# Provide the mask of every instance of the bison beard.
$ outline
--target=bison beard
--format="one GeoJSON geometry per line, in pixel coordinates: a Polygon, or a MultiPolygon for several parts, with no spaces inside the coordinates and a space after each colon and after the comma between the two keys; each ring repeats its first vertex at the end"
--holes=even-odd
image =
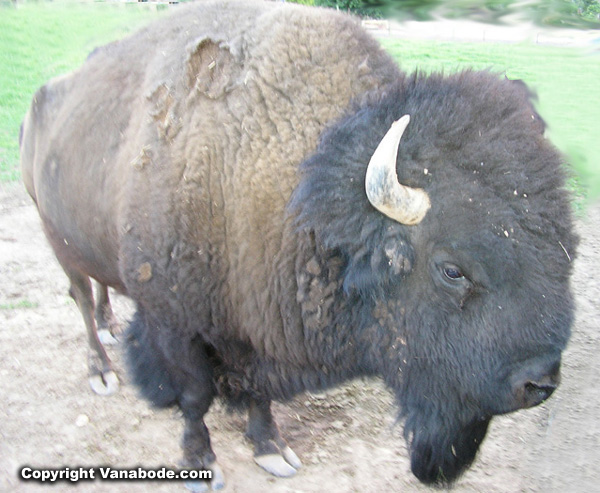
{"type": "Polygon", "coordinates": [[[214,490],[224,485],[203,419],[215,396],[248,413],[247,436],[253,444],[256,463],[277,476],[291,476],[301,463],[281,436],[270,411],[271,399],[286,401],[302,391],[327,388],[356,377],[380,376],[397,396],[414,474],[425,483],[448,485],[473,461],[492,416],[542,403],[559,384],[560,356],[568,341],[574,308],[568,283],[576,244],[560,155],[543,136],[543,123],[533,108],[528,87],[488,72],[466,71],[448,76],[401,73],[392,59],[346,15],[273,2],[207,2],[193,4],[126,39],[94,51],[82,68],[39,89],[22,126],[21,156],[24,181],[39,210],[44,229],[67,275],[88,329],[92,351],[90,373],[95,381],[114,382],[115,375],[96,333],[104,317],[95,322],[90,277],[101,283],[99,305],[109,311],[106,285],[117,289],[134,299],[138,308],[127,337],[130,370],[143,395],[158,407],[179,406],[186,422],[183,443],[184,466],[212,469],[214,490]]]}
{"type": "Polygon", "coordinates": [[[408,442],[411,456],[411,469],[414,475],[421,481],[428,484],[448,484],[455,480],[473,461],[486,433],[490,420],[484,418],[476,419],[459,429],[454,429],[446,424],[442,429],[440,423],[433,423],[425,416],[424,419],[407,420],[404,432],[408,442]]]}

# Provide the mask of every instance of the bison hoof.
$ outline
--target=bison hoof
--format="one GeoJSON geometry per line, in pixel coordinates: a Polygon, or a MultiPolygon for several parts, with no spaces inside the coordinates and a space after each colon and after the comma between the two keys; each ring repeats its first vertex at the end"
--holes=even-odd
{"type": "Polygon", "coordinates": [[[282,455],[276,454],[268,454],[255,456],[254,459],[257,464],[271,474],[278,477],[290,477],[296,474],[297,470],[303,465],[297,455],[293,452],[291,448],[286,446],[282,451],[282,455]]]}
{"type": "Polygon", "coordinates": [[[225,485],[224,476],[222,470],[216,462],[214,462],[207,468],[212,472],[212,477],[210,481],[186,481],[185,485],[187,489],[194,493],[201,493],[209,491],[217,491],[223,489],[225,485]]]}
{"type": "Polygon", "coordinates": [[[189,480],[184,483],[186,488],[193,493],[204,493],[210,491],[210,484],[208,481],[194,480],[195,481],[189,480]]]}
{"type": "Polygon", "coordinates": [[[110,331],[111,330],[105,329],[99,329],[98,332],[98,337],[102,345],[106,345],[113,346],[118,344],[119,342],[110,331]]]}
{"type": "Polygon", "coordinates": [[[117,376],[114,371],[110,371],[103,374],[96,374],[89,377],[89,383],[92,389],[95,393],[100,395],[107,396],[113,394],[117,392],[119,388],[119,381],[117,376]]]}
{"type": "Polygon", "coordinates": [[[285,460],[293,467],[297,470],[298,469],[302,467],[302,463],[299,458],[292,449],[288,446],[287,446],[283,449],[282,454],[285,460]]]}

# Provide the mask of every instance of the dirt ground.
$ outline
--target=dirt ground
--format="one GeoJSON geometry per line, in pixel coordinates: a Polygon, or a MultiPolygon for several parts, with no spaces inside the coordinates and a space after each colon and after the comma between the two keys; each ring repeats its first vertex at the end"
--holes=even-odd
{"type": "MultiPolygon", "coordinates": [[[[42,235],[36,210],[19,183],[0,186],[0,492],[46,491],[50,485],[19,480],[18,471],[24,465],[52,467],[103,466],[124,467],[176,467],[183,422],[175,411],[155,411],[139,398],[127,379],[119,346],[108,349],[121,375],[122,389],[110,398],[94,395],[87,385],[86,338],[79,312],[67,294],[67,281],[42,235]]],[[[590,207],[578,224],[582,237],[573,283],[577,299],[577,317],[572,340],[564,358],[562,386],[548,402],[540,407],[495,419],[473,467],[457,482],[454,492],[600,492],[600,428],[597,416],[600,410],[600,335],[597,324],[600,319],[600,204],[590,207]]],[[[289,405],[276,405],[275,411],[283,432],[305,465],[294,478],[276,480],[253,463],[251,446],[243,438],[245,416],[229,415],[218,404],[213,407],[207,421],[212,433],[213,444],[227,480],[226,492],[429,492],[411,475],[401,427],[393,424],[394,411],[389,393],[376,381],[356,381],[323,395],[302,395],[289,405]]],[[[74,488],[88,492],[184,492],[184,485],[177,482],[110,482],[98,480],[78,483],[74,488]]],[[[121,297],[114,297],[115,312],[124,324],[133,311],[129,301],[121,297]]],[[[65,482],[53,491],[64,490],[65,482]]]]}

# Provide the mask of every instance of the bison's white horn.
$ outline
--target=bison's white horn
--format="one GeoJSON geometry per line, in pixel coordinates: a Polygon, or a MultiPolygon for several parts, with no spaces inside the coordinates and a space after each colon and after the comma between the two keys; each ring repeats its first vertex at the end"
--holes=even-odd
{"type": "Polygon", "coordinates": [[[399,145],[402,135],[410,120],[409,115],[405,115],[394,123],[383,138],[372,156],[367,169],[365,183],[366,194],[371,204],[383,214],[405,225],[416,225],[423,219],[431,205],[428,195],[424,190],[410,187],[401,184],[398,179],[396,171],[396,163],[399,145]]]}

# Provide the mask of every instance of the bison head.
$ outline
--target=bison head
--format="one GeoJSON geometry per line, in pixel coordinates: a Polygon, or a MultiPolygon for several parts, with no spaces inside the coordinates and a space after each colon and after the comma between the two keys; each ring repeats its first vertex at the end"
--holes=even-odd
{"type": "Polygon", "coordinates": [[[396,394],[405,427],[414,474],[425,483],[450,483],[472,462],[493,416],[536,405],[547,399],[558,385],[561,354],[568,341],[573,317],[573,303],[568,285],[576,242],[560,156],[542,134],[543,129],[523,87],[489,73],[468,71],[449,77],[416,75],[367,98],[325,133],[315,154],[303,164],[301,180],[291,201],[301,227],[310,230],[318,244],[341,257],[345,315],[337,318],[341,330],[354,330],[362,367],[368,372],[379,373],[396,394]],[[367,170],[367,163],[383,156],[393,166],[367,170]],[[405,119],[393,126],[393,122],[410,113],[410,125],[405,119]]]}

